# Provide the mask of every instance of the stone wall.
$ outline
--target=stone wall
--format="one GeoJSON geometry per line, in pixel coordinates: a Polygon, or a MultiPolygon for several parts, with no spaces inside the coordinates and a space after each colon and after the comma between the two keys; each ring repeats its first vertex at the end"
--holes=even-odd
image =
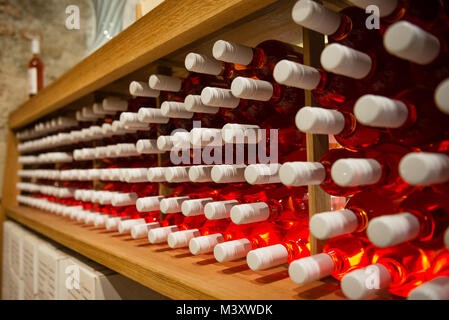
{"type": "Polygon", "coordinates": [[[41,44],[41,57],[45,65],[45,85],[49,84],[85,57],[87,51],[86,44],[92,22],[93,10],[90,0],[0,0],[0,132],[0,193],[2,188],[5,157],[5,143],[8,114],[28,99],[27,94],[27,66],[31,56],[31,45],[30,38],[37,36],[42,37],[41,44]],[[80,10],[80,30],[69,30],[64,26],[67,16],[65,8],[70,5],[77,5],[80,10]]]}

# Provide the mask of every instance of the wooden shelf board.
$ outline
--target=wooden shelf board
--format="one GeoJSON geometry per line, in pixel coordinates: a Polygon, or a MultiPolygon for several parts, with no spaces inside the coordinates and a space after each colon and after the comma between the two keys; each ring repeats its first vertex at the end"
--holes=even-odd
{"type": "Polygon", "coordinates": [[[20,206],[6,207],[6,215],[10,218],[51,239],[152,289],[170,298],[177,299],[270,299],[278,300],[291,299],[303,300],[308,299],[344,299],[337,282],[331,278],[301,286],[295,284],[288,278],[287,265],[280,266],[269,270],[261,271],[253,271],[248,268],[245,260],[225,263],[217,263],[212,255],[193,256],[187,249],[172,249],[165,245],[150,245],[146,239],[134,240],[128,235],[121,235],[117,232],[111,232],[93,227],[87,227],[69,220],[63,217],[31,208],[20,206]]]}

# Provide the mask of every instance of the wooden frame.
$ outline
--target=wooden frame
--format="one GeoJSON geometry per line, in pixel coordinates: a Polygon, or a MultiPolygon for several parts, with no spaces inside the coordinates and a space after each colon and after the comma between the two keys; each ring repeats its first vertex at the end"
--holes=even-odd
{"type": "MultiPolygon", "coordinates": [[[[18,180],[17,143],[13,131],[64,107],[81,101],[96,90],[115,91],[119,92],[130,79],[138,79],[148,75],[148,64],[165,56],[182,57],[184,51],[178,51],[200,39],[213,41],[215,31],[239,39],[243,37],[240,29],[235,31],[227,25],[254,14],[256,20],[283,10],[293,5],[291,1],[279,0],[232,0],[223,2],[218,0],[197,0],[185,1],[167,0],[143,17],[69,71],[56,81],[20,107],[10,115],[6,166],[0,222],[9,217],[100,263],[172,298],[239,298],[246,299],[261,298],[259,287],[245,281],[254,281],[244,272],[240,275],[234,275],[231,281],[232,286],[242,286],[246,290],[234,290],[231,296],[223,287],[216,292],[201,286],[187,285],[176,275],[171,278],[161,277],[130,248],[127,243],[122,244],[129,249],[118,248],[115,238],[113,243],[123,255],[119,257],[110,250],[111,243],[97,245],[104,235],[83,233],[83,239],[77,239],[67,226],[68,222],[28,208],[17,206],[15,184],[18,180]],[[129,265],[138,263],[137,271],[129,265]],[[50,222],[49,218],[55,218],[55,222],[50,222]],[[181,291],[174,293],[173,288],[181,291]]],[[[335,292],[335,282],[331,280],[322,282],[317,282],[301,287],[295,285],[288,279],[288,283],[283,281],[282,286],[297,292],[314,291],[303,297],[282,293],[277,284],[273,284],[274,295],[267,298],[279,299],[302,298],[309,299],[328,298],[337,299],[342,297],[335,292]],[[324,285],[323,290],[313,289],[324,285]]],[[[319,55],[324,46],[324,37],[309,30],[303,30],[304,64],[319,66],[319,55]]],[[[310,215],[330,209],[330,196],[318,186],[309,186],[309,199],[310,215]]],[[[308,161],[317,161],[328,149],[328,137],[307,134],[308,161]]],[[[311,238],[312,253],[320,253],[324,242],[311,238]]],[[[346,5],[341,1],[330,1],[325,4],[332,8],[340,8],[346,5]]],[[[279,21],[275,22],[267,20],[264,31],[268,32],[271,25],[279,27],[279,21]]],[[[306,105],[315,105],[310,91],[306,92],[306,105]]],[[[254,28],[250,21],[246,30],[251,33],[254,28]]],[[[210,276],[215,281],[218,276],[211,271],[210,276]]],[[[235,262],[226,265],[237,268],[235,262]]],[[[2,230],[0,225],[0,244],[2,240],[2,230]]],[[[205,281],[198,277],[192,279],[196,281],[205,281]]],[[[243,44],[255,45],[249,41],[243,44]]],[[[189,258],[188,263],[192,263],[193,258],[189,258]]],[[[164,268],[162,262],[157,266],[164,268]]]]}

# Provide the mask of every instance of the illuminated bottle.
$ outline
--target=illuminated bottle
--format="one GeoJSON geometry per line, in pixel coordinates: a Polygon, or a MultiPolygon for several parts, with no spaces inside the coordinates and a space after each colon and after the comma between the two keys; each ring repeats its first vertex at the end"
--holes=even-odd
{"type": "Polygon", "coordinates": [[[247,255],[247,263],[251,270],[262,270],[277,266],[286,263],[290,263],[295,260],[310,256],[310,245],[308,239],[309,236],[307,223],[300,223],[288,231],[283,238],[281,243],[260,248],[249,251],[247,255]]]}
{"type": "Polygon", "coordinates": [[[318,213],[313,215],[310,221],[310,230],[313,235],[319,239],[329,239],[338,236],[351,233],[358,233],[365,232],[369,221],[376,217],[392,213],[397,211],[398,204],[390,199],[383,196],[374,190],[359,192],[349,199],[344,209],[335,211],[324,212],[318,213]]]}
{"type": "Polygon", "coordinates": [[[30,97],[35,95],[44,88],[44,65],[42,61],[39,56],[40,52],[40,41],[35,37],[32,41],[32,50],[33,58],[29,61],[28,68],[28,93],[30,97]]]}
{"type": "Polygon", "coordinates": [[[298,24],[304,27],[326,35],[329,43],[339,43],[355,49],[360,49],[364,50],[381,46],[382,40],[380,33],[377,29],[367,29],[366,24],[367,16],[364,10],[356,7],[348,7],[338,12],[338,13],[326,8],[322,5],[314,1],[308,0],[301,0],[296,2],[293,8],[292,13],[293,20],[298,24]]]}
{"type": "Polygon", "coordinates": [[[405,21],[401,21],[389,27],[384,37],[384,45],[387,51],[393,55],[411,62],[413,80],[419,85],[428,88],[434,89],[438,84],[449,76],[449,43],[443,35],[448,33],[448,28],[445,24],[444,28],[432,29],[433,34],[423,30],[417,26],[405,21]]]}
{"type": "Polygon", "coordinates": [[[356,103],[354,107],[354,113],[358,121],[367,126],[382,128],[387,128],[387,132],[391,139],[398,143],[411,146],[422,146],[431,143],[441,141],[442,134],[445,132],[446,120],[444,115],[442,115],[432,103],[432,92],[425,89],[415,88],[403,92],[399,94],[392,99],[382,96],[366,95],[360,98],[356,103]]]}
{"type": "Polygon", "coordinates": [[[340,187],[331,179],[331,167],[337,160],[348,157],[358,157],[362,158],[364,155],[360,152],[352,151],[344,149],[331,149],[321,157],[320,162],[287,162],[282,165],[279,171],[279,176],[282,183],[288,186],[296,186],[319,185],[328,193],[334,196],[346,196],[354,194],[361,191],[366,188],[357,186],[351,187],[340,187]]]}
{"type": "Polygon", "coordinates": [[[364,9],[371,5],[376,5],[379,9],[379,15],[381,18],[383,24],[389,24],[394,23],[400,20],[406,20],[418,24],[423,27],[428,28],[432,27],[437,22],[438,14],[441,9],[438,0],[432,0],[424,2],[420,0],[352,0],[351,2],[362,9],[364,9]]]}
{"type": "Polygon", "coordinates": [[[371,260],[371,264],[361,269],[355,270],[345,275],[341,281],[341,287],[344,295],[350,299],[362,299],[370,296],[383,289],[386,289],[393,294],[404,297],[407,297],[410,291],[424,282],[434,256],[434,253],[424,251],[408,243],[384,249],[376,249],[371,260]]]}
{"type": "Polygon", "coordinates": [[[270,106],[271,110],[285,116],[294,114],[300,107],[304,100],[304,91],[298,89],[277,84],[276,82],[271,83],[268,81],[242,77],[237,77],[232,81],[231,88],[232,94],[236,97],[250,100],[263,101],[267,103],[270,106]]]}
{"type": "Polygon", "coordinates": [[[273,75],[275,80],[279,83],[288,86],[306,90],[311,90],[314,97],[320,105],[327,108],[336,109],[349,101],[354,99],[360,95],[359,91],[354,89],[356,86],[355,80],[351,78],[328,72],[321,68],[315,68],[287,60],[282,60],[275,65],[273,75]]]}
{"type": "Polygon", "coordinates": [[[350,102],[338,111],[315,107],[303,107],[296,115],[296,127],[303,132],[317,134],[332,134],[338,143],[348,149],[356,149],[365,148],[377,144],[382,136],[380,130],[365,126],[357,122],[355,116],[351,113],[354,102],[350,102]]]}
{"type": "Polygon", "coordinates": [[[288,272],[292,281],[298,284],[302,284],[312,282],[326,277],[331,276],[339,280],[346,274],[356,269],[364,267],[371,263],[371,259],[374,252],[374,248],[367,238],[360,235],[353,235],[350,234],[330,239],[323,248],[323,253],[318,254],[292,261],[290,264],[288,272]]]}
{"type": "Polygon", "coordinates": [[[149,79],[149,85],[151,89],[163,91],[175,92],[184,97],[190,94],[200,94],[203,88],[207,86],[221,87],[224,88],[228,86],[227,82],[216,77],[202,74],[191,74],[186,78],[182,79],[163,75],[158,75],[152,74],[149,79]]]}
{"type": "Polygon", "coordinates": [[[254,48],[236,44],[228,41],[218,40],[213,47],[213,56],[218,60],[230,63],[235,63],[235,70],[244,69],[250,69],[254,71],[259,79],[268,80],[272,79],[273,70],[277,62],[282,59],[288,59],[293,61],[302,62],[302,55],[295,46],[275,40],[268,40],[261,43],[254,48]]]}
{"type": "Polygon", "coordinates": [[[254,75],[254,71],[249,68],[245,68],[242,66],[235,67],[234,63],[230,63],[217,60],[209,56],[191,52],[192,53],[187,54],[185,60],[185,66],[188,71],[193,72],[212,75],[216,76],[220,76],[226,79],[232,79],[238,76],[246,76],[250,77],[254,75]]]}
{"type": "Polygon", "coordinates": [[[364,151],[364,158],[352,158],[340,159],[333,164],[331,170],[331,175],[336,184],[341,187],[365,187],[378,189],[378,192],[387,197],[399,198],[412,192],[414,188],[404,181],[400,176],[398,170],[399,163],[402,157],[411,151],[409,148],[395,144],[389,144],[385,143],[374,146],[364,151]]]}
{"type": "Polygon", "coordinates": [[[363,52],[335,43],[326,46],[321,55],[321,63],[324,69],[328,71],[358,80],[355,82],[360,94],[368,93],[386,95],[393,95],[412,86],[409,62],[395,57],[382,52],[372,51],[363,52]]]}
{"type": "Polygon", "coordinates": [[[447,78],[441,82],[437,87],[434,94],[434,101],[436,105],[440,111],[446,114],[449,114],[449,78],[447,78]]]}
{"type": "Polygon", "coordinates": [[[428,190],[423,191],[417,191],[411,194],[399,204],[398,213],[382,216],[371,220],[368,225],[367,234],[371,241],[378,247],[387,247],[409,241],[415,246],[426,249],[441,249],[444,245],[444,233],[449,225],[449,197],[428,190]]]}
{"type": "Polygon", "coordinates": [[[275,223],[261,222],[255,226],[247,237],[229,241],[217,244],[214,248],[214,256],[217,261],[224,262],[235,260],[246,257],[247,253],[252,250],[255,249],[281,243],[284,235],[292,226],[287,224],[281,225],[275,223]]]}

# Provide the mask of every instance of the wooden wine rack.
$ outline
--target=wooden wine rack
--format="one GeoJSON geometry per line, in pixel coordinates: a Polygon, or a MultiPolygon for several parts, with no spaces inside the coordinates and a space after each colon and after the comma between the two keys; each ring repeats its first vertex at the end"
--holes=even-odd
{"type": "MultiPolygon", "coordinates": [[[[149,75],[164,69],[170,70],[175,77],[188,74],[184,68],[184,56],[190,51],[209,54],[214,42],[220,38],[251,46],[269,39],[275,39],[296,44],[302,44],[305,64],[318,66],[320,53],[324,47],[324,37],[309,30],[304,30],[291,20],[291,10],[295,2],[291,0],[193,0],[187,1],[165,0],[162,4],[144,16],[10,114],[6,161],[0,220],[13,219],[34,230],[170,298],[179,299],[344,299],[337,282],[330,278],[301,286],[296,285],[288,278],[287,265],[268,270],[255,272],[249,269],[244,261],[218,263],[210,256],[193,256],[185,249],[171,249],[166,245],[149,245],[146,240],[134,240],[130,237],[76,224],[61,217],[19,205],[16,200],[19,163],[15,132],[34,121],[65,114],[73,114],[75,109],[92,103],[95,96],[111,94],[129,97],[128,87],[131,80],[147,81],[149,75]]],[[[330,209],[330,196],[317,186],[309,186],[309,205],[310,215],[330,209]]],[[[307,134],[307,157],[309,161],[317,161],[328,149],[328,136],[307,134]]],[[[326,7],[337,10],[349,5],[341,0],[323,1],[326,7]]],[[[321,252],[323,243],[312,237],[311,242],[312,253],[321,252]]],[[[311,105],[315,103],[310,92],[306,92],[305,105],[311,105]]],[[[0,243],[2,240],[2,225],[0,225],[0,243]]]]}

